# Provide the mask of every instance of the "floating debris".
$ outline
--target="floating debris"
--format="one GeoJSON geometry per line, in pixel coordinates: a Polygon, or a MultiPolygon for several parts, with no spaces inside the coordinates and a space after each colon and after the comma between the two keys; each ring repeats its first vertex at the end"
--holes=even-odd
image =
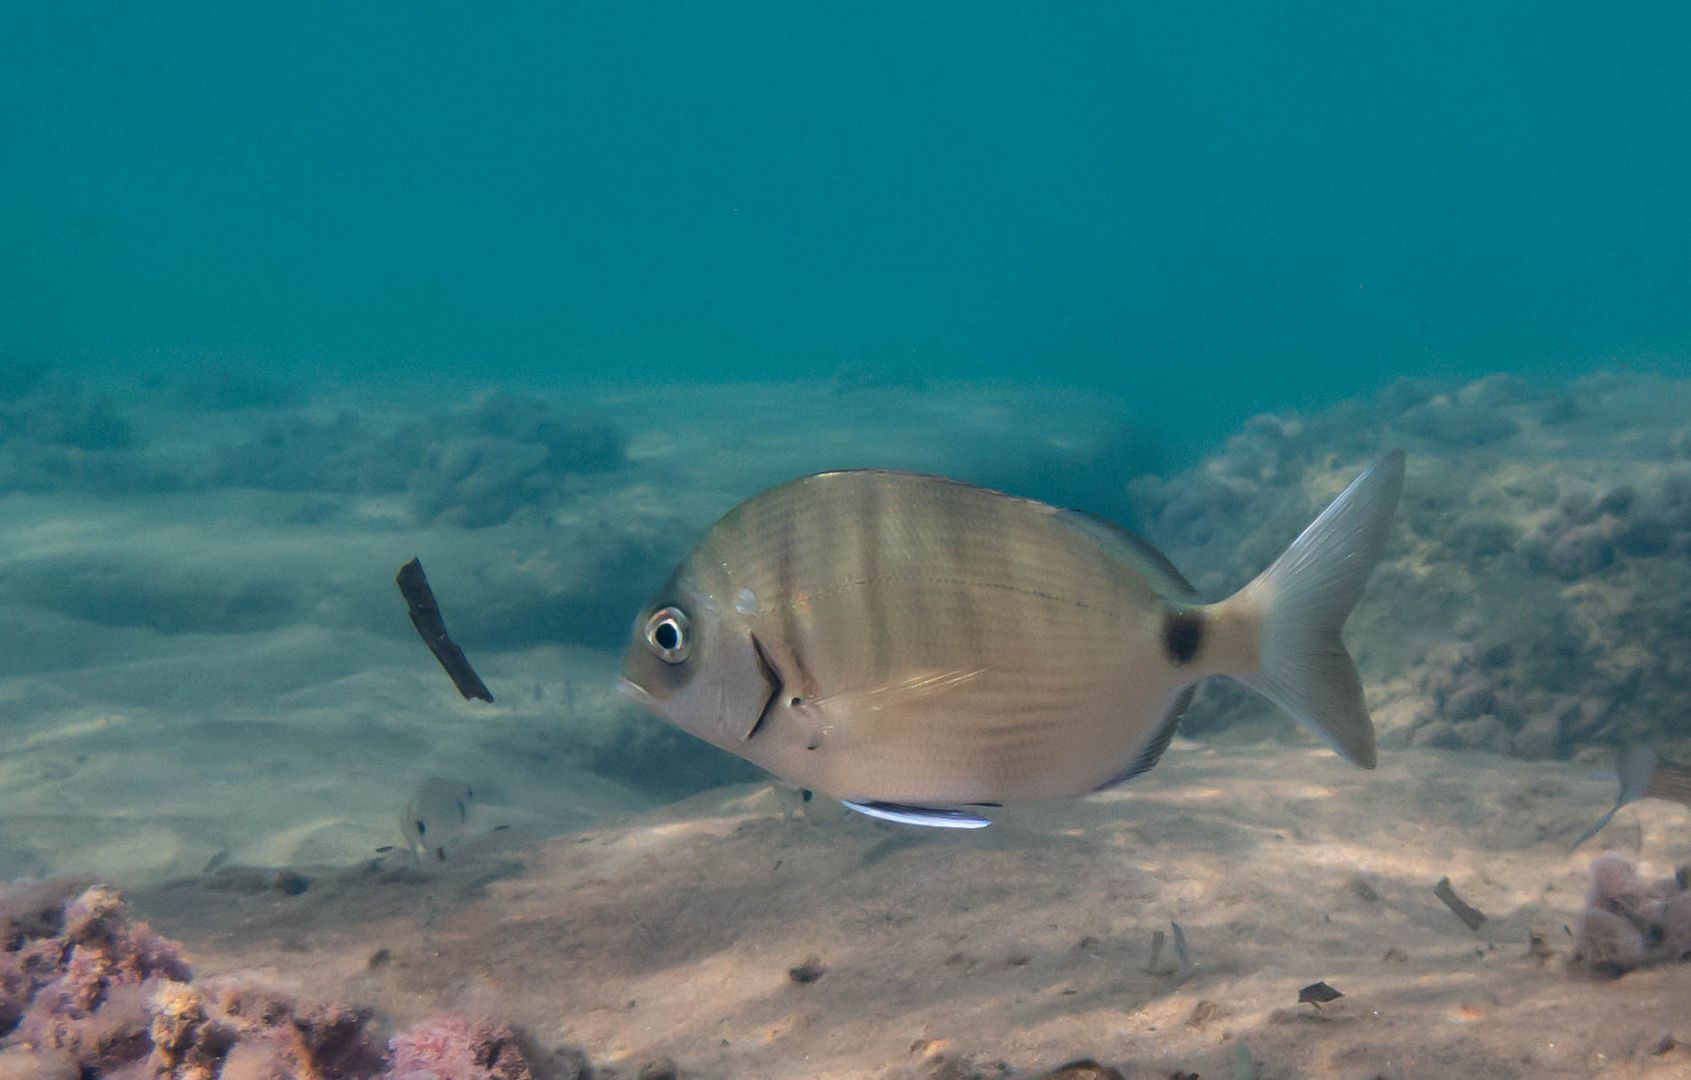
{"type": "Polygon", "coordinates": [[[1361,878],[1356,878],[1351,881],[1351,890],[1358,898],[1371,903],[1379,901],[1380,897],[1376,889],[1367,881],[1361,878]]]}
{"type": "Polygon", "coordinates": [[[1309,1003],[1319,1009],[1320,1005],[1337,999],[1345,995],[1324,981],[1320,981],[1299,989],[1298,1004],[1309,1003]]]}
{"type": "Polygon", "coordinates": [[[1407,962],[1409,958],[1407,953],[1402,949],[1395,947],[1391,947],[1386,950],[1381,959],[1387,962],[1407,962]]]}
{"type": "Polygon", "coordinates": [[[1487,921],[1487,916],[1461,899],[1455,892],[1448,877],[1444,877],[1433,887],[1434,894],[1471,930],[1476,930],[1487,921]]]}
{"type": "Polygon", "coordinates": [[[494,701],[493,696],[471,665],[460,646],[455,643],[447,631],[437,602],[419,560],[414,558],[401,567],[396,576],[396,582],[408,605],[411,621],[424,641],[465,699],[477,699],[490,703],[494,701]]]}

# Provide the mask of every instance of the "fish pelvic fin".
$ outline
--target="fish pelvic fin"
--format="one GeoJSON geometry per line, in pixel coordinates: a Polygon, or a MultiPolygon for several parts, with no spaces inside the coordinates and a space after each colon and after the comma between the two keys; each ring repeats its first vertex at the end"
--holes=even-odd
{"type": "Polygon", "coordinates": [[[1404,482],[1404,454],[1394,450],[1358,477],[1306,528],[1268,569],[1233,597],[1198,610],[1214,643],[1204,673],[1227,673],[1263,695],[1323,739],[1347,761],[1367,769],[1376,765],[1376,742],[1360,679],[1340,636],[1341,627],[1358,600],[1384,546],[1404,482]]]}
{"type": "Polygon", "coordinates": [[[962,809],[947,807],[926,807],[878,801],[865,801],[843,800],[843,805],[854,812],[879,820],[922,827],[973,830],[987,827],[992,823],[989,819],[962,809]]]}

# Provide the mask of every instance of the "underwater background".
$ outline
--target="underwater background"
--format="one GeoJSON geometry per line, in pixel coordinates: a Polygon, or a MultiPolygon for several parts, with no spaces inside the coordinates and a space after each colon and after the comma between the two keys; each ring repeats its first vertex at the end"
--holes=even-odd
{"type": "Polygon", "coordinates": [[[1691,24],[1683,5],[1180,6],[939,4],[12,6],[0,7],[0,883],[0,1076],[886,1077],[1690,1075],[1691,808],[1663,797],[1629,804],[1594,844],[1569,847],[1615,800],[1615,750],[1648,745],[1667,762],[1691,760],[1691,24]],[[1211,599],[1245,585],[1362,467],[1401,446],[1409,478],[1385,558],[1347,629],[1383,748],[1378,772],[1350,770],[1273,708],[1223,679],[1206,682],[1163,764],[1117,792],[1011,814],[979,836],[930,835],[843,816],[634,708],[615,693],[618,656],[640,607],[717,517],[765,487],[822,468],[895,467],[942,474],[1106,516],[1142,531],[1211,599]],[[415,555],[496,702],[462,701],[416,636],[393,573],[415,555]],[[1471,926],[1431,890],[1444,877],[1489,918],[1471,926]],[[1299,1000],[1318,981],[1345,996],[1299,1000]]]}

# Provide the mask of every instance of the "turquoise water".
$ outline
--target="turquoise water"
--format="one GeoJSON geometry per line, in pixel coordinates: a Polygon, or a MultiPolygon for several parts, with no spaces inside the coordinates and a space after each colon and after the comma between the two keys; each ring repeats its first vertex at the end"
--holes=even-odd
{"type": "Polygon", "coordinates": [[[393,374],[424,368],[553,382],[609,373],[667,382],[829,373],[842,359],[891,358],[928,372],[1049,378],[1107,389],[1194,451],[1257,410],[1323,402],[1374,388],[1398,374],[1579,370],[1609,359],[1678,370],[1688,343],[1691,100],[1682,5],[1650,2],[1614,14],[1567,2],[1532,9],[1442,3],[1385,13],[1329,4],[1227,5],[1199,12],[1139,5],[714,5],[670,9],[620,5],[293,5],[271,8],[184,3],[142,8],[12,5],[0,18],[0,319],[7,356],[107,367],[209,359],[393,374]]]}
{"type": "MultiPolygon", "coordinates": [[[[1691,999],[1691,648],[1691,14],[1682,4],[1490,6],[995,4],[0,4],[0,1076],[260,1076],[1050,1080],[1063,1060],[1091,1055],[1133,1076],[1679,1077],[1691,1064],[1683,1002],[1691,999]],[[680,559],[736,503],[801,474],[845,468],[916,469],[1088,512],[1137,529],[1210,601],[1246,586],[1361,472],[1404,450],[1404,497],[1368,499],[1384,552],[1344,632],[1380,748],[1377,772],[1348,766],[1277,707],[1224,678],[1204,680],[1159,765],[1122,787],[1083,798],[984,810],[986,829],[913,829],[934,807],[855,815],[649,715],[616,691],[623,650],[680,559]],[[393,576],[415,556],[494,702],[462,699],[417,636],[393,576]],[[1620,808],[1591,844],[1572,846],[1615,801],[1617,755],[1680,779],[1620,808]],[[1489,918],[1473,926],[1431,890],[1442,879],[1489,918]],[[1324,981],[1342,992],[1315,1012],[1298,993],[1324,981]]],[[[1178,610],[1163,642],[1190,661],[1212,625],[1178,610]]],[[[967,665],[889,685],[945,694],[979,674],[967,665]]],[[[1155,564],[1108,529],[1079,529],[1135,567],[1155,564]]]]}

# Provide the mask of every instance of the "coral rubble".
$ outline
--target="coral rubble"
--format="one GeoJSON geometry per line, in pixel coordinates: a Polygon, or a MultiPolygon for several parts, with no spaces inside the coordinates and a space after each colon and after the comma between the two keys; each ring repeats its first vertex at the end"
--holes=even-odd
{"type": "Polygon", "coordinates": [[[1691,959],[1691,892],[1688,888],[1688,868],[1682,868],[1674,876],[1652,881],[1644,879],[1633,864],[1616,852],[1606,852],[1592,859],[1585,911],[1577,927],[1574,960],[1599,972],[1616,975],[1646,965],[1691,959]]]}
{"type": "Polygon", "coordinates": [[[534,1052],[514,1029],[491,1019],[441,1016],[419,1024],[383,1043],[372,1031],[372,1011],[335,1003],[308,1003],[234,977],[196,981],[173,944],[130,917],[118,893],[99,885],[25,883],[0,886],[0,1076],[197,1080],[313,1080],[317,1078],[382,1078],[386,1080],[533,1080],[582,1075],[581,1063],[567,1051],[549,1058],[534,1052]]]}

